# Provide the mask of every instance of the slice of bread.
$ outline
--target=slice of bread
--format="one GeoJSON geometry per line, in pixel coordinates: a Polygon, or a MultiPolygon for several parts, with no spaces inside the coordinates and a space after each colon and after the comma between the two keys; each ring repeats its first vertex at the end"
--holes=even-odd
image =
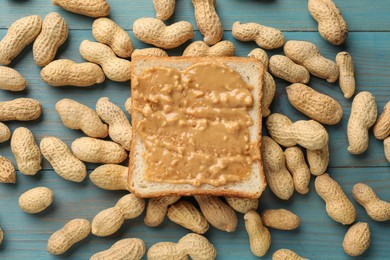
{"type": "MultiPolygon", "coordinates": [[[[139,121],[143,119],[143,115],[137,112],[134,108],[132,114],[133,134],[129,164],[129,189],[138,196],[147,198],[171,195],[187,196],[198,195],[206,195],[236,197],[249,198],[259,198],[266,186],[266,182],[261,159],[255,162],[252,166],[252,172],[249,178],[243,181],[216,187],[211,185],[205,184],[198,187],[188,184],[177,184],[147,181],[144,177],[144,172],[146,168],[144,157],[145,148],[137,131],[137,125],[139,121]]],[[[249,112],[249,114],[254,123],[249,129],[251,142],[258,142],[259,149],[261,149],[261,141],[262,123],[261,108],[262,86],[264,71],[263,65],[258,60],[251,58],[227,57],[216,58],[182,57],[138,57],[132,61],[132,82],[136,82],[136,78],[140,76],[144,70],[153,67],[160,67],[173,68],[179,71],[182,71],[192,65],[202,62],[207,62],[223,64],[239,73],[246,82],[253,86],[252,94],[254,99],[253,106],[249,112]]]]}

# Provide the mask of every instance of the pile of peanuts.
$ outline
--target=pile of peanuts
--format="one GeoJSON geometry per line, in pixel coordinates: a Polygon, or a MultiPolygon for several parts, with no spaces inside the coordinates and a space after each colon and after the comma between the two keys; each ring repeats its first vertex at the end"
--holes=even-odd
{"type": "MultiPolygon", "coordinates": [[[[338,124],[343,116],[343,108],[334,98],[316,91],[307,85],[311,74],[332,83],[338,81],[345,98],[352,98],[355,92],[354,69],[351,54],[341,51],[333,61],[322,56],[319,49],[311,42],[292,40],[286,42],[280,30],[255,23],[242,24],[238,21],[232,25],[233,37],[240,41],[254,41],[260,47],[251,51],[248,56],[260,60],[266,69],[263,84],[262,113],[270,136],[263,136],[261,151],[268,186],[278,199],[287,200],[295,193],[307,194],[311,174],[315,176],[315,191],[326,202],[326,211],[333,220],[344,225],[352,225],[346,233],[342,245],[347,255],[356,256],[363,254],[370,245],[370,230],[367,223],[359,222],[354,224],[356,217],[355,207],[337,182],[326,173],[329,162],[329,136],[324,126],[338,124]],[[291,105],[311,119],[292,122],[287,116],[269,111],[276,87],[273,75],[293,84],[285,88],[291,105]],[[284,55],[274,55],[269,60],[265,51],[283,47],[284,55]],[[307,164],[302,148],[306,148],[307,164]]],[[[175,0],[153,0],[157,18],[140,18],[133,23],[133,31],[136,38],[157,47],[135,50],[127,32],[107,17],[111,8],[106,0],[52,0],[53,4],[71,12],[96,18],[91,29],[96,42],[85,40],[80,44],[80,55],[89,62],[79,63],[66,59],[55,60],[57,50],[68,39],[68,25],[62,16],[54,12],[47,15],[44,20],[35,15],[22,18],[13,23],[0,43],[0,64],[7,65],[28,45],[32,43],[35,64],[42,67],[41,79],[53,87],[70,86],[86,87],[101,83],[107,78],[117,82],[130,81],[131,63],[128,59],[137,56],[169,56],[163,49],[176,48],[194,37],[194,30],[191,23],[183,21],[168,25],[163,22],[171,17],[175,9],[175,0]]],[[[194,196],[199,208],[177,196],[171,196],[149,199],[148,203],[131,193],[124,196],[112,207],[98,213],[91,222],[85,219],[73,219],[48,238],[48,251],[55,255],[62,254],[90,234],[103,237],[114,234],[128,220],[138,217],[146,208],[145,225],[155,227],[162,223],[166,215],[172,221],[193,232],[181,238],[177,243],[163,242],[153,245],[147,252],[148,259],[214,259],[217,253],[213,245],[202,235],[208,230],[209,224],[222,231],[235,232],[238,220],[235,211],[243,214],[252,253],[257,256],[266,255],[271,243],[270,229],[293,230],[300,226],[299,216],[285,209],[266,209],[257,213],[258,200],[226,197],[194,196]]],[[[20,172],[26,175],[34,175],[41,169],[42,155],[52,166],[55,172],[67,181],[82,182],[87,176],[85,162],[104,164],[95,169],[88,178],[98,187],[109,190],[128,190],[127,183],[128,168],[120,165],[129,155],[132,127],[125,113],[105,96],[98,100],[94,110],[74,100],[64,99],[57,101],[55,108],[64,125],[71,129],[80,130],[87,136],[74,140],[70,149],[62,140],[52,136],[44,137],[38,146],[31,131],[23,126],[12,132],[3,122],[12,120],[27,121],[39,119],[43,108],[37,99],[23,98],[0,102],[0,142],[9,141],[20,172]],[[109,136],[112,141],[101,140],[109,136]]],[[[367,91],[361,91],[353,98],[351,114],[348,123],[348,152],[359,155],[368,149],[370,127],[377,139],[384,140],[385,156],[390,163],[390,100],[378,118],[375,97],[367,91]]],[[[203,41],[194,41],[184,51],[182,56],[233,56],[235,52],[234,43],[222,40],[223,28],[215,8],[216,0],[192,0],[198,29],[204,36],[203,41]]],[[[318,23],[318,31],[324,39],[335,45],[343,44],[347,37],[348,28],[340,12],[332,0],[308,0],[309,12],[318,23]]],[[[364,207],[369,217],[376,221],[390,221],[390,203],[380,200],[372,188],[362,182],[353,186],[353,197],[357,203],[364,207]]],[[[140,259],[146,252],[145,242],[137,238],[126,238],[115,243],[111,248],[93,255],[90,259],[140,259]]],[[[44,211],[53,203],[54,191],[45,187],[36,187],[20,195],[19,206],[24,212],[32,214],[44,211]]],[[[8,91],[23,91],[29,83],[20,73],[10,67],[0,66],[0,89],[8,91]]],[[[0,155],[0,183],[16,183],[16,171],[9,159],[0,155]]],[[[304,259],[289,249],[280,249],[273,253],[273,259],[304,259]]],[[[125,103],[126,112],[131,113],[131,97],[125,103]]],[[[4,234],[0,228],[0,244],[4,234]]]]}

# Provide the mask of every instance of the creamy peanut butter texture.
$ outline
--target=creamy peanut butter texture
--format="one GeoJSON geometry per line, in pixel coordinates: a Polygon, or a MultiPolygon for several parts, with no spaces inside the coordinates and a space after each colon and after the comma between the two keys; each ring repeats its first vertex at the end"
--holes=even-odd
{"type": "Polygon", "coordinates": [[[145,179],[149,181],[173,183],[184,183],[196,186],[207,184],[218,186],[241,181],[247,179],[252,173],[252,165],[260,158],[258,142],[251,143],[249,129],[253,124],[248,112],[253,106],[252,86],[246,83],[237,72],[221,64],[201,63],[192,66],[181,72],[174,69],[160,67],[150,68],[144,71],[133,84],[137,84],[132,94],[133,102],[133,108],[143,116],[135,126],[140,137],[145,146],[144,158],[146,163],[145,179]]]}

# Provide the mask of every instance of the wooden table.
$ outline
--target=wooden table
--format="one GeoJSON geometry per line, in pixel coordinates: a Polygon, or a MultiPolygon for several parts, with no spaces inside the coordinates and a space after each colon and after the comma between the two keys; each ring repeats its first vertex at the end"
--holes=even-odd
{"type": "MultiPolygon", "coordinates": [[[[166,220],[158,229],[143,226],[143,216],[127,222],[115,235],[104,238],[90,236],[60,257],[55,257],[46,252],[47,240],[52,233],[60,228],[68,221],[75,218],[86,218],[90,220],[100,211],[113,205],[125,193],[105,191],[94,186],[88,179],[79,184],[65,181],[54,172],[48,162],[43,161],[43,170],[33,177],[18,173],[16,185],[0,184],[0,224],[5,234],[5,240],[0,249],[0,259],[87,259],[94,253],[105,249],[121,238],[136,237],[144,239],[148,248],[155,243],[163,241],[176,241],[188,231],[166,220]],[[40,214],[30,215],[21,211],[18,206],[18,198],[21,193],[36,186],[47,186],[55,191],[55,201],[49,209],[40,214]]],[[[323,40],[317,32],[317,25],[308,13],[307,1],[267,0],[218,0],[217,8],[225,30],[224,39],[234,41],[237,56],[245,56],[257,45],[235,41],[231,33],[231,27],[234,21],[256,22],[283,30],[286,39],[308,40],[316,44],[324,56],[334,59],[338,51],[347,50],[353,55],[356,71],[357,91],[367,90],[375,95],[379,113],[390,98],[390,7],[389,1],[377,0],[335,1],[348,24],[350,33],[345,45],[336,47],[323,40]]],[[[129,83],[115,83],[108,80],[103,84],[88,88],[78,88],[74,87],[56,88],[47,85],[40,79],[40,68],[34,64],[30,45],[10,64],[27,78],[29,85],[26,91],[14,93],[0,91],[0,101],[23,97],[35,98],[43,102],[44,114],[37,122],[12,122],[8,124],[12,130],[20,126],[25,126],[32,130],[38,141],[48,135],[59,137],[69,145],[75,138],[83,136],[81,132],[68,129],[64,127],[54,109],[55,103],[62,98],[74,99],[93,108],[98,98],[106,96],[122,107],[130,92],[129,83]]],[[[288,232],[271,230],[272,245],[264,259],[271,259],[273,252],[280,248],[289,248],[310,259],[350,259],[343,251],[341,243],[348,228],[331,220],[325,212],[325,205],[315,192],[312,178],[310,185],[310,193],[304,196],[296,194],[287,202],[279,200],[268,189],[262,197],[259,209],[287,207],[301,217],[301,228],[288,232]]],[[[390,201],[390,167],[384,156],[382,142],[375,139],[371,132],[369,149],[363,155],[355,156],[347,152],[347,121],[350,113],[351,101],[344,98],[337,84],[330,84],[313,76],[310,84],[314,89],[330,95],[339,101],[344,109],[343,121],[335,126],[327,127],[330,135],[330,166],[327,172],[340,183],[350,199],[353,184],[361,182],[371,185],[383,199],[390,201]]],[[[4,36],[8,27],[17,19],[28,15],[37,14],[43,16],[55,10],[64,16],[70,27],[70,37],[60,50],[56,58],[68,58],[79,62],[83,61],[78,51],[79,45],[84,38],[92,40],[91,27],[93,19],[64,11],[51,4],[49,0],[1,0],[0,5],[0,37],[4,36]]],[[[210,228],[206,235],[218,250],[218,259],[255,259],[250,251],[242,215],[238,214],[240,221],[236,232],[229,234],[210,228]]],[[[109,0],[112,9],[110,17],[129,32],[136,48],[147,47],[134,37],[131,29],[134,21],[141,17],[155,17],[152,0],[109,0]]],[[[371,248],[359,259],[390,259],[390,223],[373,222],[359,205],[355,204],[358,212],[357,221],[369,222],[372,236],[371,248]]],[[[271,111],[284,113],[294,120],[307,119],[289,104],[284,90],[288,83],[277,79],[277,91],[271,111]]],[[[195,26],[192,3],[188,0],[178,0],[175,15],[168,23],[187,19],[195,26]]],[[[7,142],[0,145],[0,154],[14,160],[7,142]]],[[[187,44],[169,52],[170,55],[180,55],[187,44]]],[[[194,40],[202,40],[202,35],[196,30],[194,40]]],[[[89,173],[98,165],[88,164],[89,173]]],[[[270,51],[269,55],[283,52],[282,50],[270,51]]]]}

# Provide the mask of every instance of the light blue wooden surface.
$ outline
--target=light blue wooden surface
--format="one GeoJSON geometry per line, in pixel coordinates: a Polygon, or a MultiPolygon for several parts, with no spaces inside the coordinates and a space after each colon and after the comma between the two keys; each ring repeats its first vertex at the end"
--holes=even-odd
{"type": "MultiPolygon", "coordinates": [[[[78,184],[65,181],[52,171],[50,165],[45,161],[41,172],[32,178],[18,173],[16,185],[0,184],[0,224],[5,234],[5,240],[0,249],[0,259],[86,259],[94,253],[106,249],[119,239],[127,237],[138,237],[144,239],[148,247],[160,241],[176,241],[188,231],[166,220],[161,227],[153,229],[143,226],[143,216],[127,222],[120,232],[107,238],[89,237],[62,256],[55,257],[46,252],[47,238],[72,218],[86,218],[91,220],[101,210],[111,206],[125,193],[104,191],[96,187],[88,180],[78,184]],[[18,207],[18,198],[21,193],[36,186],[47,186],[55,191],[55,203],[46,211],[37,215],[24,214],[18,207]]],[[[283,29],[286,39],[309,40],[317,45],[325,56],[332,60],[339,50],[348,50],[354,58],[358,91],[367,90],[375,94],[379,112],[390,98],[390,2],[381,0],[335,1],[341,10],[350,28],[350,32],[346,46],[336,47],[324,41],[316,31],[316,25],[307,11],[307,1],[265,0],[219,0],[217,6],[225,30],[224,39],[232,40],[236,46],[238,56],[246,56],[256,45],[252,43],[242,43],[233,39],[230,31],[233,21],[257,22],[283,29]]],[[[273,244],[264,259],[271,259],[272,253],[279,248],[289,248],[310,259],[352,259],[343,252],[341,243],[347,228],[331,220],[325,212],[324,203],[315,192],[312,180],[309,194],[304,196],[295,194],[290,201],[284,202],[276,198],[267,190],[260,203],[260,209],[285,207],[298,214],[303,222],[297,231],[287,232],[271,230],[273,244]]],[[[109,81],[91,88],[52,88],[40,80],[39,68],[33,64],[31,45],[11,64],[29,80],[28,90],[18,93],[0,92],[0,101],[26,96],[36,98],[43,103],[44,111],[43,117],[35,122],[9,122],[11,129],[24,125],[32,130],[39,142],[43,136],[52,135],[59,137],[69,144],[82,134],[64,127],[54,109],[55,102],[65,97],[77,100],[93,108],[99,97],[106,96],[122,107],[130,92],[128,83],[116,83],[109,81]]],[[[310,83],[312,87],[337,99],[344,107],[344,118],[340,124],[328,128],[330,135],[331,162],[329,172],[340,184],[350,199],[352,186],[359,181],[372,186],[384,200],[390,201],[390,167],[383,154],[383,143],[370,136],[370,146],[367,152],[359,156],[353,156],[347,152],[346,127],[352,101],[344,99],[338,86],[313,77],[310,83]]],[[[44,16],[51,11],[58,11],[64,16],[71,28],[69,40],[61,48],[58,57],[82,61],[77,49],[83,39],[93,39],[90,30],[93,19],[66,12],[50,4],[50,0],[2,0],[0,4],[0,38],[5,35],[7,27],[18,18],[33,14],[44,16]]],[[[228,234],[212,228],[205,234],[218,249],[218,259],[256,259],[250,252],[241,214],[239,214],[240,223],[236,233],[228,234]]],[[[152,0],[142,1],[110,0],[112,10],[109,16],[131,33],[133,20],[145,16],[154,16],[152,0]]],[[[372,236],[372,246],[360,259],[388,259],[390,254],[390,224],[371,221],[360,206],[356,206],[358,211],[358,221],[367,221],[370,225],[372,236]]],[[[294,120],[306,118],[289,104],[284,89],[289,84],[277,79],[277,93],[271,111],[285,113],[294,120]]],[[[191,0],[179,0],[174,18],[169,21],[187,20],[195,24],[191,0]]],[[[14,160],[7,143],[0,145],[0,154],[14,160]]],[[[172,55],[180,55],[186,45],[168,52],[172,55]]],[[[147,46],[132,37],[134,45],[138,48],[147,46]]],[[[196,40],[202,39],[201,33],[195,32],[196,40]]],[[[89,172],[97,165],[88,164],[89,172]]],[[[282,52],[277,50],[268,55],[282,52]]]]}

